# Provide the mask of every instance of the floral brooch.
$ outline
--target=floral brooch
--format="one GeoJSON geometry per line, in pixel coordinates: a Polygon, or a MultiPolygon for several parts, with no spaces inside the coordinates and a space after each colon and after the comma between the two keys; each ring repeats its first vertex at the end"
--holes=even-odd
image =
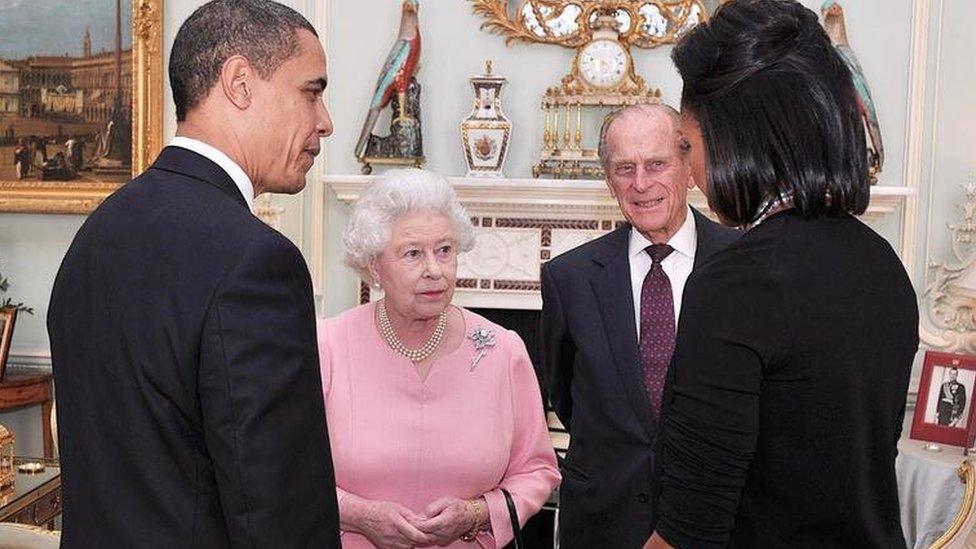
{"type": "Polygon", "coordinates": [[[473,371],[482,358],[486,356],[490,348],[495,345],[495,337],[493,331],[478,325],[471,333],[468,337],[472,340],[477,353],[472,359],[469,371],[473,371]]]}

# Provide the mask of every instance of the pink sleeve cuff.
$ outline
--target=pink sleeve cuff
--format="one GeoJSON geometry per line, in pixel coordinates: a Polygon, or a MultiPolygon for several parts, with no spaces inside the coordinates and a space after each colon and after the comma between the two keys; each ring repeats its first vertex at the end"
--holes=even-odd
{"type": "Polygon", "coordinates": [[[503,547],[513,540],[514,536],[512,530],[507,506],[503,495],[498,488],[483,494],[488,507],[489,517],[492,529],[492,535],[494,544],[498,547],[503,547]]]}

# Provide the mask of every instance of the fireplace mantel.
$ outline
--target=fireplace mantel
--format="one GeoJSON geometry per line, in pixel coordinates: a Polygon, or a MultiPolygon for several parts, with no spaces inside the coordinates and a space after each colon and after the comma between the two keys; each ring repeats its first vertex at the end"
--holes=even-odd
{"type": "MultiPolygon", "coordinates": [[[[461,306],[508,309],[540,309],[539,269],[545,261],[611,230],[623,220],[616,202],[603,181],[584,180],[449,178],[476,227],[477,241],[475,249],[460,258],[455,302],[461,306]]],[[[914,190],[904,187],[872,187],[872,199],[864,218],[870,222],[903,213],[905,200],[913,195],[914,190]]],[[[350,204],[357,199],[362,189],[378,176],[330,175],[324,176],[324,182],[331,187],[340,201],[350,204]]],[[[695,188],[689,194],[689,204],[710,216],[705,197],[695,188]]],[[[373,298],[368,287],[362,286],[361,301],[373,298]]]]}

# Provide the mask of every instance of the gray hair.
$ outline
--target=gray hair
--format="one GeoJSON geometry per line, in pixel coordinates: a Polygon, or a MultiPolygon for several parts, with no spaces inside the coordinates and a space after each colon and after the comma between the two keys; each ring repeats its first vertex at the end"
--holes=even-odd
{"type": "Polygon", "coordinates": [[[412,212],[434,211],[442,214],[451,221],[458,251],[463,253],[471,250],[475,243],[474,227],[451,185],[445,178],[432,172],[418,169],[391,170],[366,187],[353,207],[351,214],[342,236],[345,249],[345,262],[365,280],[372,280],[370,264],[385,248],[389,242],[393,223],[400,217],[412,212]]]}
{"type": "Polygon", "coordinates": [[[615,121],[627,115],[640,114],[647,116],[652,116],[656,114],[663,114],[668,117],[676,133],[677,147],[681,158],[687,158],[690,151],[691,146],[687,139],[683,136],[680,130],[681,125],[680,114],[672,106],[662,103],[654,103],[652,104],[639,104],[629,105],[613,111],[605,116],[600,130],[598,146],[598,152],[601,164],[606,172],[609,168],[610,152],[607,141],[610,128],[615,121]]]}
{"type": "Polygon", "coordinates": [[[235,55],[241,55],[249,61],[261,78],[267,80],[283,62],[295,55],[299,47],[296,31],[303,28],[318,37],[313,26],[300,14],[291,8],[270,0],[213,0],[196,9],[179,29],[171,49],[169,72],[178,123],[185,120],[186,114],[204,100],[217,82],[224,61],[235,55]]]}

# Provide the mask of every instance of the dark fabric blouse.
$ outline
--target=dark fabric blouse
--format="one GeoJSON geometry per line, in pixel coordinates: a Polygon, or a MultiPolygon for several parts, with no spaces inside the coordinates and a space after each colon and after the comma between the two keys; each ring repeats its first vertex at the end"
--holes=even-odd
{"type": "Polygon", "coordinates": [[[791,210],[772,216],[693,273],[687,284],[665,402],[658,481],[657,532],[675,547],[903,547],[894,465],[912,364],[918,344],[916,296],[902,264],[886,241],[852,216],[806,220],[791,210]]]}

